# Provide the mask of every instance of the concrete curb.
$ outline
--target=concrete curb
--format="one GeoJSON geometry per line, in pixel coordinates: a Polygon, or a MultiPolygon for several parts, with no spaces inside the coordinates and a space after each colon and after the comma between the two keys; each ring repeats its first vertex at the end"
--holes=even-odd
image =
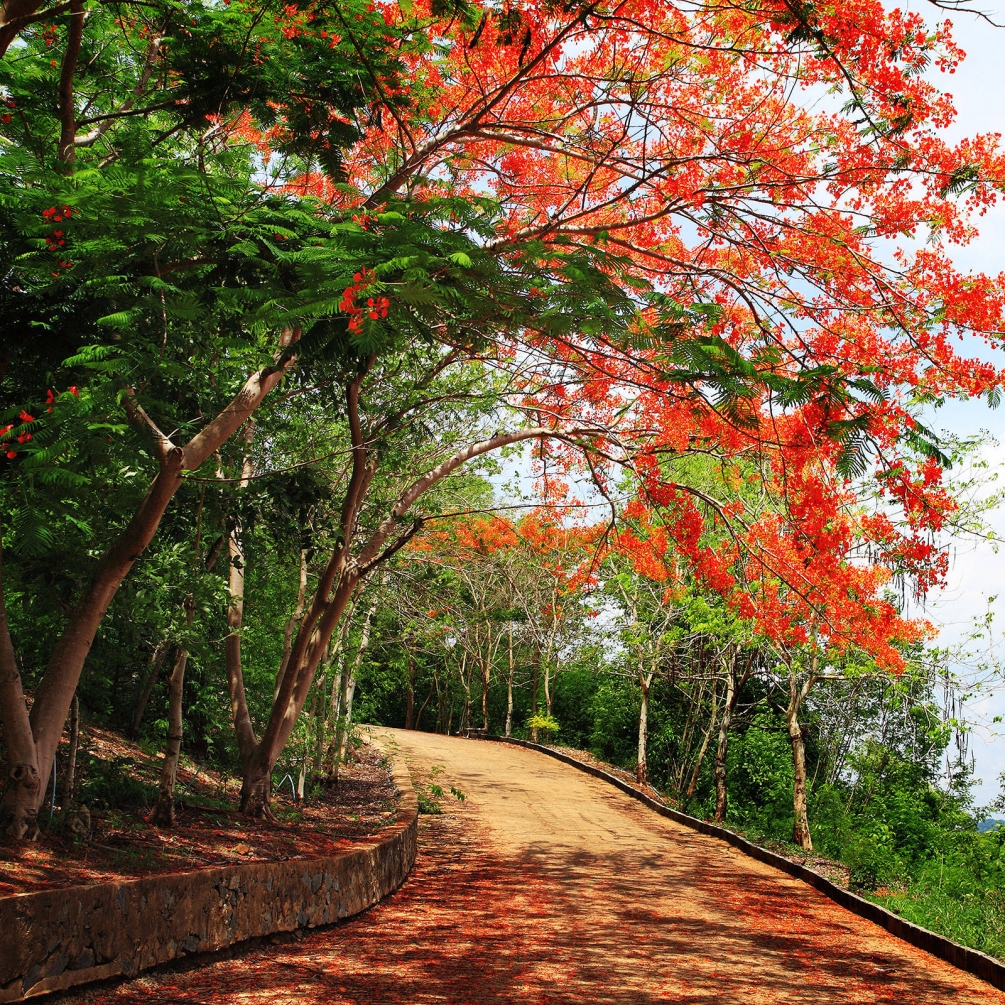
{"type": "Polygon", "coordinates": [[[960,945],[946,938],[907,921],[888,910],[842,888],[815,871],[756,845],[727,829],[674,810],[610,773],[545,746],[528,741],[471,731],[469,737],[507,743],[539,751],[617,787],[661,815],[701,833],[725,841],[745,854],[807,883],[841,906],[861,917],[877,924],[896,937],[1000,989],[1005,989],[1005,964],[987,955],[960,945]]]}
{"type": "Polygon", "coordinates": [[[397,821],[378,843],[321,859],[255,863],[119,882],[0,897],[0,1002],[11,1002],[115,976],[131,977],[148,968],[180,957],[223,949],[248,939],[330,924],[365,910],[399,887],[411,870],[416,854],[418,804],[411,780],[400,758],[392,760],[392,776],[400,797],[397,821]]]}

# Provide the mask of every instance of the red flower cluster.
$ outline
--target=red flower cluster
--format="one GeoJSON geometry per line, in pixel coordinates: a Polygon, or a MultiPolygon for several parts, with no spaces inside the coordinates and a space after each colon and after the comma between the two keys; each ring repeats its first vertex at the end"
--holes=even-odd
{"type": "Polygon", "coordinates": [[[68,220],[74,215],[74,210],[66,205],[59,207],[51,207],[41,212],[43,217],[48,221],[58,223],[64,220],[68,220]]]}
{"type": "MultiPolygon", "coordinates": [[[[0,114],[0,123],[6,124],[10,122],[12,117],[9,111],[6,111],[0,114]]],[[[16,102],[11,96],[5,99],[4,105],[8,109],[14,109],[16,106],[16,102]]]]}
{"type": "MultiPolygon", "coordinates": [[[[52,223],[60,223],[73,217],[75,211],[69,206],[63,205],[58,207],[54,206],[42,211],[43,218],[52,223]]],[[[59,253],[60,249],[65,246],[66,241],[64,231],[59,228],[46,237],[46,244],[49,251],[59,253]]],[[[68,269],[72,267],[72,261],[59,260],[58,264],[61,269],[68,269]]],[[[58,277],[59,272],[52,272],[53,277],[58,277]]]]}
{"type": "MultiPolygon", "coordinates": [[[[12,440],[7,437],[16,426],[12,423],[0,429],[0,452],[5,452],[7,459],[14,459],[17,455],[17,450],[12,440]]],[[[49,388],[46,399],[47,411],[52,414],[54,403],[59,396],[49,388]]],[[[22,409],[19,415],[19,425],[27,424],[36,421],[36,417],[22,409]]],[[[33,440],[33,435],[29,432],[25,431],[17,435],[16,440],[17,444],[23,444],[33,440]]],[[[77,386],[71,386],[67,392],[79,398],[79,392],[77,386]]]]}
{"type": "MultiPolygon", "coordinates": [[[[21,425],[35,421],[35,417],[22,409],[19,416],[21,425]]],[[[24,432],[17,436],[17,443],[24,444],[32,439],[32,433],[24,432]]],[[[17,451],[12,444],[8,444],[6,455],[8,459],[12,459],[16,457],[17,451]]],[[[9,424],[0,430],[0,438],[6,438],[10,431],[14,428],[14,424],[9,424]]]]}
{"type": "Polygon", "coordinates": [[[365,315],[374,320],[388,317],[389,301],[387,297],[368,297],[366,308],[358,307],[355,302],[356,298],[368,288],[373,273],[364,268],[361,272],[354,274],[354,283],[345,289],[339,306],[342,311],[351,315],[349,322],[349,330],[355,334],[362,330],[365,315]]]}
{"type": "MultiPolygon", "coordinates": [[[[48,412],[52,414],[54,403],[58,396],[51,389],[47,389],[47,394],[46,403],[48,412]]],[[[67,392],[79,398],[79,393],[76,386],[71,386],[67,392]]]]}

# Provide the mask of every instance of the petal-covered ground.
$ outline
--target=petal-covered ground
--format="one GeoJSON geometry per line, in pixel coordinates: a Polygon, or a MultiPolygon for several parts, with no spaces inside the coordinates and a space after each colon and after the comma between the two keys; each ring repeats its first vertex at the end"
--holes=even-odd
{"type": "Polygon", "coordinates": [[[264,945],[229,959],[185,962],[129,982],[65,996],[63,1001],[132,1005],[139,1002],[190,1003],[224,1002],[322,1005],[396,1003],[651,1003],[897,1003],[903,1005],[1005,1002],[1005,995],[847,912],[809,887],[708,838],[661,818],[614,788],[536,752],[481,741],[380,730],[404,754],[416,777],[444,788],[443,815],[420,817],[420,851],[413,873],[400,891],[367,913],[340,925],[283,945],[264,945]],[[450,784],[467,796],[462,802],[449,795],[450,784]]]}

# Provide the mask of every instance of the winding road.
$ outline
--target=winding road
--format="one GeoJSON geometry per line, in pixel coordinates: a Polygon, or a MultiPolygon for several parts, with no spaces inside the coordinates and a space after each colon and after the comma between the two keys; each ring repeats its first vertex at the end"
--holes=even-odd
{"type": "Polygon", "coordinates": [[[410,878],[398,892],[362,916],[283,945],[263,947],[206,965],[177,964],[115,987],[97,988],[61,999],[93,1003],[275,1003],[305,1005],[519,1002],[540,1005],[548,1003],[758,1003],[897,1003],[903,1005],[1005,1002],[1004,994],[852,915],[811,888],[723,844],[660,817],[616,789],[543,754],[502,744],[375,728],[373,737],[403,754],[415,778],[444,788],[443,815],[420,817],[419,856],[410,878]],[[451,784],[465,795],[463,802],[449,794],[451,784]]]}

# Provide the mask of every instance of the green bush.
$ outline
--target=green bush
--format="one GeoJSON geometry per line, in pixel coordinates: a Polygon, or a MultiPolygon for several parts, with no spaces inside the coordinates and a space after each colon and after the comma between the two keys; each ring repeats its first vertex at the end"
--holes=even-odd
{"type": "Polygon", "coordinates": [[[139,779],[130,774],[133,764],[130,759],[118,757],[109,762],[84,754],[84,780],[79,789],[79,801],[92,808],[117,809],[151,808],[157,800],[157,787],[139,779]]]}

